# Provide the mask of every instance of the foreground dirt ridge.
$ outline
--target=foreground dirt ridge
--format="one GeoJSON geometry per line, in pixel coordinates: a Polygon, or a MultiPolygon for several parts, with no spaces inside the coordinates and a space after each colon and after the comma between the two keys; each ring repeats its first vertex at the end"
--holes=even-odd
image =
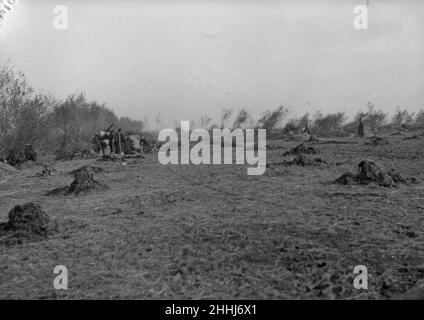
{"type": "Polygon", "coordinates": [[[186,165],[167,167],[159,164],[155,154],[130,164],[77,160],[51,163],[57,173],[53,175],[36,175],[44,168],[35,164],[16,172],[12,171],[0,176],[0,222],[6,221],[10,210],[17,205],[34,201],[58,226],[57,231],[44,239],[6,245],[0,240],[0,298],[64,298],[219,299],[223,298],[272,299],[302,298],[315,299],[381,299],[418,297],[423,294],[424,258],[423,220],[424,216],[424,139],[405,140],[401,137],[390,137],[385,144],[368,144],[366,139],[338,139],[334,142],[307,143],[306,147],[317,149],[320,153],[299,157],[288,152],[300,144],[295,141],[271,141],[273,148],[267,151],[267,172],[262,176],[246,176],[246,166],[230,165],[186,165]],[[364,160],[372,161],[388,172],[392,169],[404,177],[413,177],[417,182],[402,184],[335,184],[335,180],[348,172],[356,172],[359,163],[364,160]],[[76,195],[48,195],[49,191],[72,185],[75,177],[68,173],[84,165],[96,167],[95,182],[109,186],[76,195]],[[361,291],[353,287],[353,267],[360,264],[368,267],[370,289],[361,291]],[[69,290],[58,291],[53,288],[54,266],[66,265],[69,271],[69,290]]]}

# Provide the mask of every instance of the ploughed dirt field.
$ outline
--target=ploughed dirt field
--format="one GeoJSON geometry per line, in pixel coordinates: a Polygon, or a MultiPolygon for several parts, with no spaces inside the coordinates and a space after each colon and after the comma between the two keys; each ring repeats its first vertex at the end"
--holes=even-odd
{"type": "Polygon", "coordinates": [[[41,159],[57,170],[53,175],[36,176],[44,168],[37,164],[24,164],[22,169],[15,172],[0,171],[0,222],[7,222],[9,212],[14,206],[34,202],[49,216],[54,227],[42,236],[30,237],[0,229],[0,298],[95,299],[333,299],[383,299],[424,298],[424,135],[411,133],[371,140],[367,138],[322,139],[317,142],[307,142],[304,146],[314,148],[317,153],[298,157],[284,154],[302,141],[268,141],[267,161],[269,167],[263,176],[248,176],[244,165],[160,165],[156,154],[148,154],[144,158],[121,162],[102,162],[95,159],[58,162],[41,159]],[[95,170],[94,179],[106,185],[88,192],[66,195],[59,193],[47,195],[53,189],[70,185],[74,178],[69,172],[84,165],[104,168],[95,170]],[[367,180],[356,171],[361,160],[371,160],[386,173],[375,173],[376,181],[367,180]],[[69,273],[68,290],[54,290],[55,265],[66,265],[69,273]],[[368,290],[358,290],[353,287],[354,269],[359,264],[368,268],[368,290]],[[333,182],[347,172],[353,172],[337,182],[333,182]]]}

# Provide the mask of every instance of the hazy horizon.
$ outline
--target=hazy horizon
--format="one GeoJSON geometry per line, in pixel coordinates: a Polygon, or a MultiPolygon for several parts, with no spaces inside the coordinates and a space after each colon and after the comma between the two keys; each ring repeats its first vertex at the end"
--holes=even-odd
{"type": "Polygon", "coordinates": [[[306,113],[345,111],[349,117],[366,108],[368,100],[378,108],[392,114],[398,106],[415,112],[424,107],[423,83],[424,56],[424,3],[417,1],[369,0],[369,30],[357,30],[353,28],[353,7],[367,2],[356,0],[315,2],[311,0],[291,1],[238,2],[234,1],[98,1],[38,1],[20,0],[0,30],[0,63],[10,59],[17,70],[23,71],[31,85],[45,93],[50,93],[58,99],[65,99],[67,95],[84,91],[89,99],[105,104],[119,115],[141,120],[148,116],[151,125],[159,111],[167,124],[172,125],[174,120],[198,120],[203,115],[209,115],[217,120],[223,108],[248,109],[256,119],[266,109],[274,109],[280,105],[291,106],[291,117],[306,113]],[[54,7],[60,4],[68,7],[69,27],[66,31],[53,28],[54,7]]]}

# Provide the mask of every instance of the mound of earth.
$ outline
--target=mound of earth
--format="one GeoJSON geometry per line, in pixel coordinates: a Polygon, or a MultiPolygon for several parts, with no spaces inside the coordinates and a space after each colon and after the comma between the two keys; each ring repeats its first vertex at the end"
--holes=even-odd
{"type": "Polygon", "coordinates": [[[10,150],[6,158],[7,163],[12,166],[16,166],[24,162],[23,157],[24,159],[23,153],[15,150],[10,150]]]}
{"type": "Polygon", "coordinates": [[[8,214],[8,221],[0,224],[0,242],[5,242],[8,244],[16,242],[21,244],[23,240],[38,240],[47,238],[56,228],[47,214],[43,211],[39,205],[30,202],[21,206],[19,205],[14,207],[8,214]]]}
{"type": "Polygon", "coordinates": [[[313,147],[308,147],[303,144],[303,143],[295,147],[283,154],[283,156],[291,155],[308,154],[318,154],[319,152],[319,150],[318,150],[313,147]]]}
{"type": "Polygon", "coordinates": [[[365,141],[365,145],[374,145],[372,146],[379,145],[385,145],[389,144],[388,140],[382,137],[372,136],[374,137],[370,137],[366,143],[365,141]]]}
{"type": "Polygon", "coordinates": [[[74,174],[74,181],[68,186],[60,188],[57,188],[48,192],[48,195],[70,195],[72,194],[77,195],[81,193],[81,192],[85,192],[93,190],[105,190],[109,188],[106,184],[94,180],[94,173],[91,167],[85,166],[77,170],[74,174]]]}
{"type": "Polygon", "coordinates": [[[284,161],[284,165],[291,166],[291,165],[302,166],[321,165],[325,165],[328,163],[320,158],[312,158],[308,157],[303,154],[299,154],[294,158],[293,159],[284,161]]]}
{"type": "Polygon", "coordinates": [[[355,174],[349,172],[344,174],[333,182],[344,185],[355,184],[367,184],[374,183],[384,187],[390,187],[395,186],[399,184],[407,184],[416,182],[416,178],[407,178],[398,173],[393,170],[389,171],[385,171],[372,161],[364,161],[359,162],[357,173],[355,174]]]}

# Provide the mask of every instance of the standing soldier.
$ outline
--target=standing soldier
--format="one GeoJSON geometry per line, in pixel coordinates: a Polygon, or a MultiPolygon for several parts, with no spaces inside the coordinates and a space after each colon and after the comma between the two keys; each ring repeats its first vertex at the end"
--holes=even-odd
{"type": "Polygon", "coordinates": [[[359,117],[358,122],[358,132],[357,132],[359,137],[363,137],[364,135],[364,125],[362,119],[362,117],[359,117]]]}
{"type": "Polygon", "coordinates": [[[312,134],[311,129],[311,121],[308,121],[306,124],[305,128],[304,128],[303,132],[306,132],[308,136],[308,137],[307,141],[314,142],[320,140],[318,139],[312,134]]]}
{"type": "Polygon", "coordinates": [[[93,135],[93,141],[96,147],[96,149],[95,151],[99,153],[102,157],[103,153],[103,151],[102,144],[100,139],[100,135],[98,133],[95,133],[94,137],[93,135]]]}
{"type": "Polygon", "coordinates": [[[308,137],[308,140],[311,134],[310,125],[309,121],[308,121],[305,126],[304,130],[303,131],[307,133],[308,137]]]}

